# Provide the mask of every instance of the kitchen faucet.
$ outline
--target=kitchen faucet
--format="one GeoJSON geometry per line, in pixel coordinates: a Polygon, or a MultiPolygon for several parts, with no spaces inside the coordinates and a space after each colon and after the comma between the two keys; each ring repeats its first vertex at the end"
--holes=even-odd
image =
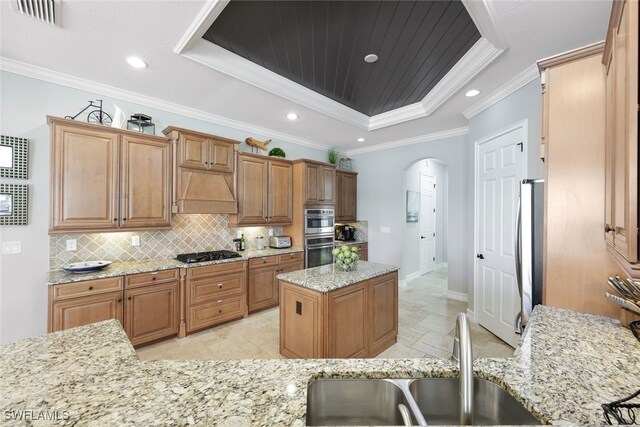
{"type": "Polygon", "coordinates": [[[460,384],[459,390],[460,394],[460,425],[472,425],[474,388],[473,363],[472,344],[469,323],[466,314],[459,313],[456,320],[455,335],[452,356],[452,360],[458,363],[459,370],[460,384]]]}

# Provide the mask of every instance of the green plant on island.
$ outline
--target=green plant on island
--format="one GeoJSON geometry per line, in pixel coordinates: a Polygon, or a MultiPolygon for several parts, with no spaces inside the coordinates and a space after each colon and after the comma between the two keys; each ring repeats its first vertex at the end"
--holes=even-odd
{"type": "Polygon", "coordinates": [[[278,147],[274,147],[274,148],[270,150],[268,154],[269,156],[285,158],[286,156],[285,152],[282,149],[278,147]]]}
{"type": "Polygon", "coordinates": [[[338,160],[339,155],[338,151],[332,148],[328,150],[328,159],[329,163],[334,164],[336,164],[338,160]]]}

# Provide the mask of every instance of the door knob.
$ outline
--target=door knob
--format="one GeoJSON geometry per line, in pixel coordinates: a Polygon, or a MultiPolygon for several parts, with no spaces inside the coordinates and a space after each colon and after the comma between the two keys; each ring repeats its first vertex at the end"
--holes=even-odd
{"type": "Polygon", "coordinates": [[[421,239],[425,239],[427,237],[423,236],[420,236],[421,239]]]}
{"type": "Polygon", "coordinates": [[[477,258],[483,260],[484,258],[483,254],[477,254],[477,258]]]}

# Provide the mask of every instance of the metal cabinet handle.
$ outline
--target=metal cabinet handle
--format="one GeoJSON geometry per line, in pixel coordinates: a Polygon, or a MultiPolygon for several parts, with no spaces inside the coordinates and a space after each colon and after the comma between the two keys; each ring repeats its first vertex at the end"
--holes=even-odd
{"type": "Polygon", "coordinates": [[[132,299],[131,295],[129,298],[128,296],[128,300],[131,300],[132,299]]]}
{"type": "Polygon", "coordinates": [[[605,233],[608,233],[614,231],[614,227],[613,229],[609,224],[606,224],[605,227],[605,233]]]}
{"type": "Polygon", "coordinates": [[[92,290],[95,288],[92,286],[91,286],[87,289],[92,290]]]}
{"type": "Polygon", "coordinates": [[[224,288],[223,287],[223,285],[224,284],[221,283],[217,284],[217,287],[220,289],[224,288]]]}
{"type": "Polygon", "coordinates": [[[119,302],[119,303],[123,301],[122,300],[121,298],[116,301],[119,302]]]}
{"type": "Polygon", "coordinates": [[[123,218],[123,221],[127,221],[127,218],[123,218]]]}
{"type": "Polygon", "coordinates": [[[221,300],[217,300],[217,303],[220,303],[224,300],[219,299],[221,300]]]}

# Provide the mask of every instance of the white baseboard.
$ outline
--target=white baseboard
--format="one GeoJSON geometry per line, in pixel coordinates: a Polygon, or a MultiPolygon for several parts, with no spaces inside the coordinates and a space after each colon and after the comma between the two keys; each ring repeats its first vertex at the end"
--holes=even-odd
{"type": "Polygon", "coordinates": [[[448,266],[448,263],[446,262],[443,262],[436,264],[434,268],[434,270],[446,267],[448,266]]]}
{"type": "Polygon", "coordinates": [[[405,277],[404,281],[408,282],[409,281],[413,280],[420,277],[423,273],[419,271],[416,271],[416,272],[409,274],[405,277]]]}
{"type": "Polygon", "coordinates": [[[477,320],[476,320],[474,311],[470,309],[467,309],[467,316],[469,320],[475,323],[477,323],[477,320]]]}
{"type": "Polygon", "coordinates": [[[468,302],[468,294],[464,293],[457,292],[449,290],[447,292],[447,298],[448,298],[460,301],[468,302]]]}

